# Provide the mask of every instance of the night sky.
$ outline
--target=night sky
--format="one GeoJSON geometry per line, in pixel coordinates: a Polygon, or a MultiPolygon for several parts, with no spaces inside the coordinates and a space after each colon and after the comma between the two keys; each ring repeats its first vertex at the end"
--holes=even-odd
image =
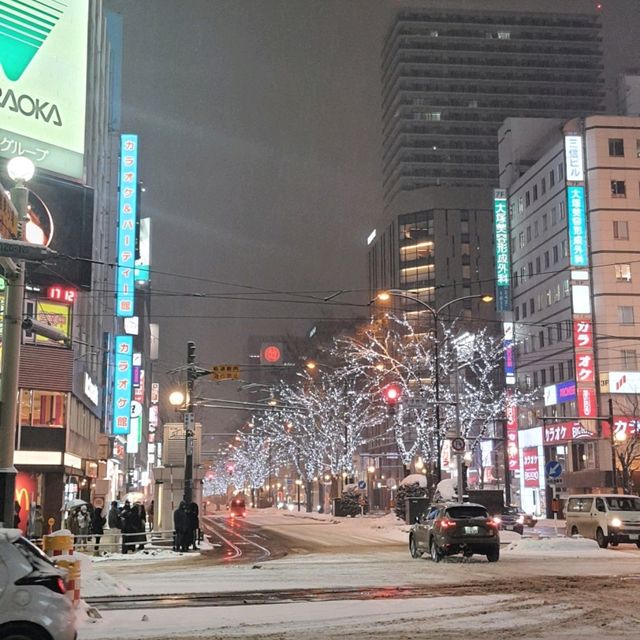
{"type": "MultiPolygon", "coordinates": [[[[195,340],[201,364],[241,363],[247,335],[284,334],[311,328],[314,318],[355,313],[352,306],[301,303],[340,290],[354,291],[336,298],[333,302],[367,302],[366,239],[381,211],[380,51],[383,39],[398,7],[460,6],[461,2],[404,2],[384,0],[105,0],[106,7],[123,13],[125,34],[123,93],[123,131],[140,134],[140,172],[146,186],[142,214],[153,219],[152,311],[160,327],[160,373],[185,363],[187,340],[195,340]],[[260,299],[297,300],[295,304],[256,301],[260,299]],[[188,294],[217,294],[216,300],[188,294]]],[[[608,104],[613,110],[615,77],[621,69],[639,68],[640,0],[603,0],[604,9],[608,104]]],[[[532,2],[533,8],[597,4],[567,0],[532,2]]],[[[505,0],[494,4],[509,8],[526,8],[525,0],[505,0]]],[[[469,0],[466,7],[486,8],[490,2],[469,0]]]]}

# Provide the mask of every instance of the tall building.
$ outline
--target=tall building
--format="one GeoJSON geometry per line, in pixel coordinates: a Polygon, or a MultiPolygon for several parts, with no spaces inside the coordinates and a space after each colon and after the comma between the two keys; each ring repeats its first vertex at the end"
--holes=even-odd
{"type": "Polygon", "coordinates": [[[510,116],[567,118],[601,112],[604,100],[600,17],[594,8],[578,13],[471,11],[452,9],[400,10],[385,41],[382,52],[382,102],[384,195],[387,204],[400,192],[430,185],[496,185],[498,177],[497,131],[504,120],[510,116]]]}
{"type": "Polygon", "coordinates": [[[544,463],[555,459],[564,467],[558,488],[560,495],[629,487],[638,462],[613,474],[612,458],[629,444],[640,443],[638,427],[640,392],[639,347],[635,319],[640,312],[640,287],[636,273],[640,227],[636,218],[640,205],[637,174],[640,169],[640,118],[595,116],[566,122],[514,119],[506,121],[501,131],[500,165],[503,170],[501,184],[507,198],[510,233],[512,311],[504,316],[513,319],[517,384],[524,390],[536,394],[534,402],[518,413],[520,500],[527,511],[550,511],[550,493],[545,486],[544,463]],[[528,167],[522,171],[509,171],[524,158],[528,167]]]}

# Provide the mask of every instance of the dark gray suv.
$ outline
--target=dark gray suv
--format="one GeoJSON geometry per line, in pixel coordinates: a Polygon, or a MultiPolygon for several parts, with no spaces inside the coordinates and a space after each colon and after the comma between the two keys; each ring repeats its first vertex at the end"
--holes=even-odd
{"type": "Polygon", "coordinates": [[[499,524],[494,521],[484,506],[471,503],[450,503],[442,505],[435,505],[412,526],[409,541],[411,557],[418,558],[428,551],[433,561],[438,562],[444,557],[460,553],[469,558],[474,554],[485,554],[489,562],[498,562],[500,550],[499,524]]]}

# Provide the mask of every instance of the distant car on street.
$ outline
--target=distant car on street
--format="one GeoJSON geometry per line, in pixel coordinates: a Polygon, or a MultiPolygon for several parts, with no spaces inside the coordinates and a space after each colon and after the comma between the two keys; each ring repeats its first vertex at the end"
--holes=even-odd
{"type": "Polygon", "coordinates": [[[412,526],[409,539],[410,556],[417,558],[428,552],[435,563],[447,556],[462,553],[466,558],[476,554],[485,554],[489,562],[498,562],[500,549],[499,525],[489,514],[484,506],[471,503],[450,503],[442,505],[435,505],[412,526]]]}
{"type": "Polygon", "coordinates": [[[499,516],[494,519],[499,522],[501,530],[513,531],[521,535],[524,533],[525,514],[521,510],[513,506],[504,506],[499,516]]]}
{"type": "Polygon", "coordinates": [[[242,498],[235,498],[230,501],[228,507],[229,511],[232,518],[237,516],[242,517],[246,517],[247,514],[245,500],[242,498]]]}
{"type": "Polygon", "coordinates": [[[0,637],[4,640],[73,640],[77,639],[75,615],[70,599],[65,596],[64,575],[42,551],[22,536],[19,529],[0,529],[0,637]]]}

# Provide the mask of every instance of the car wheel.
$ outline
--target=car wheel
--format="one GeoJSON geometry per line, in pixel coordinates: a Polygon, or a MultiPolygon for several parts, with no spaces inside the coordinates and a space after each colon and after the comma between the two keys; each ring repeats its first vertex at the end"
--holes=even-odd
{"type": "Polygon", "coordinates": [[[486,555],[489,562],[497,562],[499,559],[500,554],[500,550],[499,546],[496,546],[496,547],[487,553],[486,555]]]}
{"type": "Polygon", "coordinates": [[[608,541],[601,528],[598,528],[596,532],[596,539],[597,543],[600,548],[607,548],[608,545],[608,541]]]}
{"type": "Polygon", "coordinates": [[[433,539],[431,539],[430,546],[430,554],[432,561],[437,563],[441,561],[443,557],[443,555],[439,549],[438,549],[437,545],[433,539]]]}
{"type": "Polygon", "coordinates": [[[48,640],[49,636],[44,631],[37,627],[29,624],[8,624],[10,625],[0,627],[0,637],[4,640],[48,640]]]}
{"type": "Polygon", "coordinates": [[[578,529],[576,526],[573,526],[571,530],[571,536],[575,536],[579,534],[578,529]]]}
{"type": "Polygon", "coordinates": [[[421,557],[422,553],[418,548],[416,540],[414,536],[410,537],[409,545],[410,553],[412,558],[417,559],[421,557]]]}

